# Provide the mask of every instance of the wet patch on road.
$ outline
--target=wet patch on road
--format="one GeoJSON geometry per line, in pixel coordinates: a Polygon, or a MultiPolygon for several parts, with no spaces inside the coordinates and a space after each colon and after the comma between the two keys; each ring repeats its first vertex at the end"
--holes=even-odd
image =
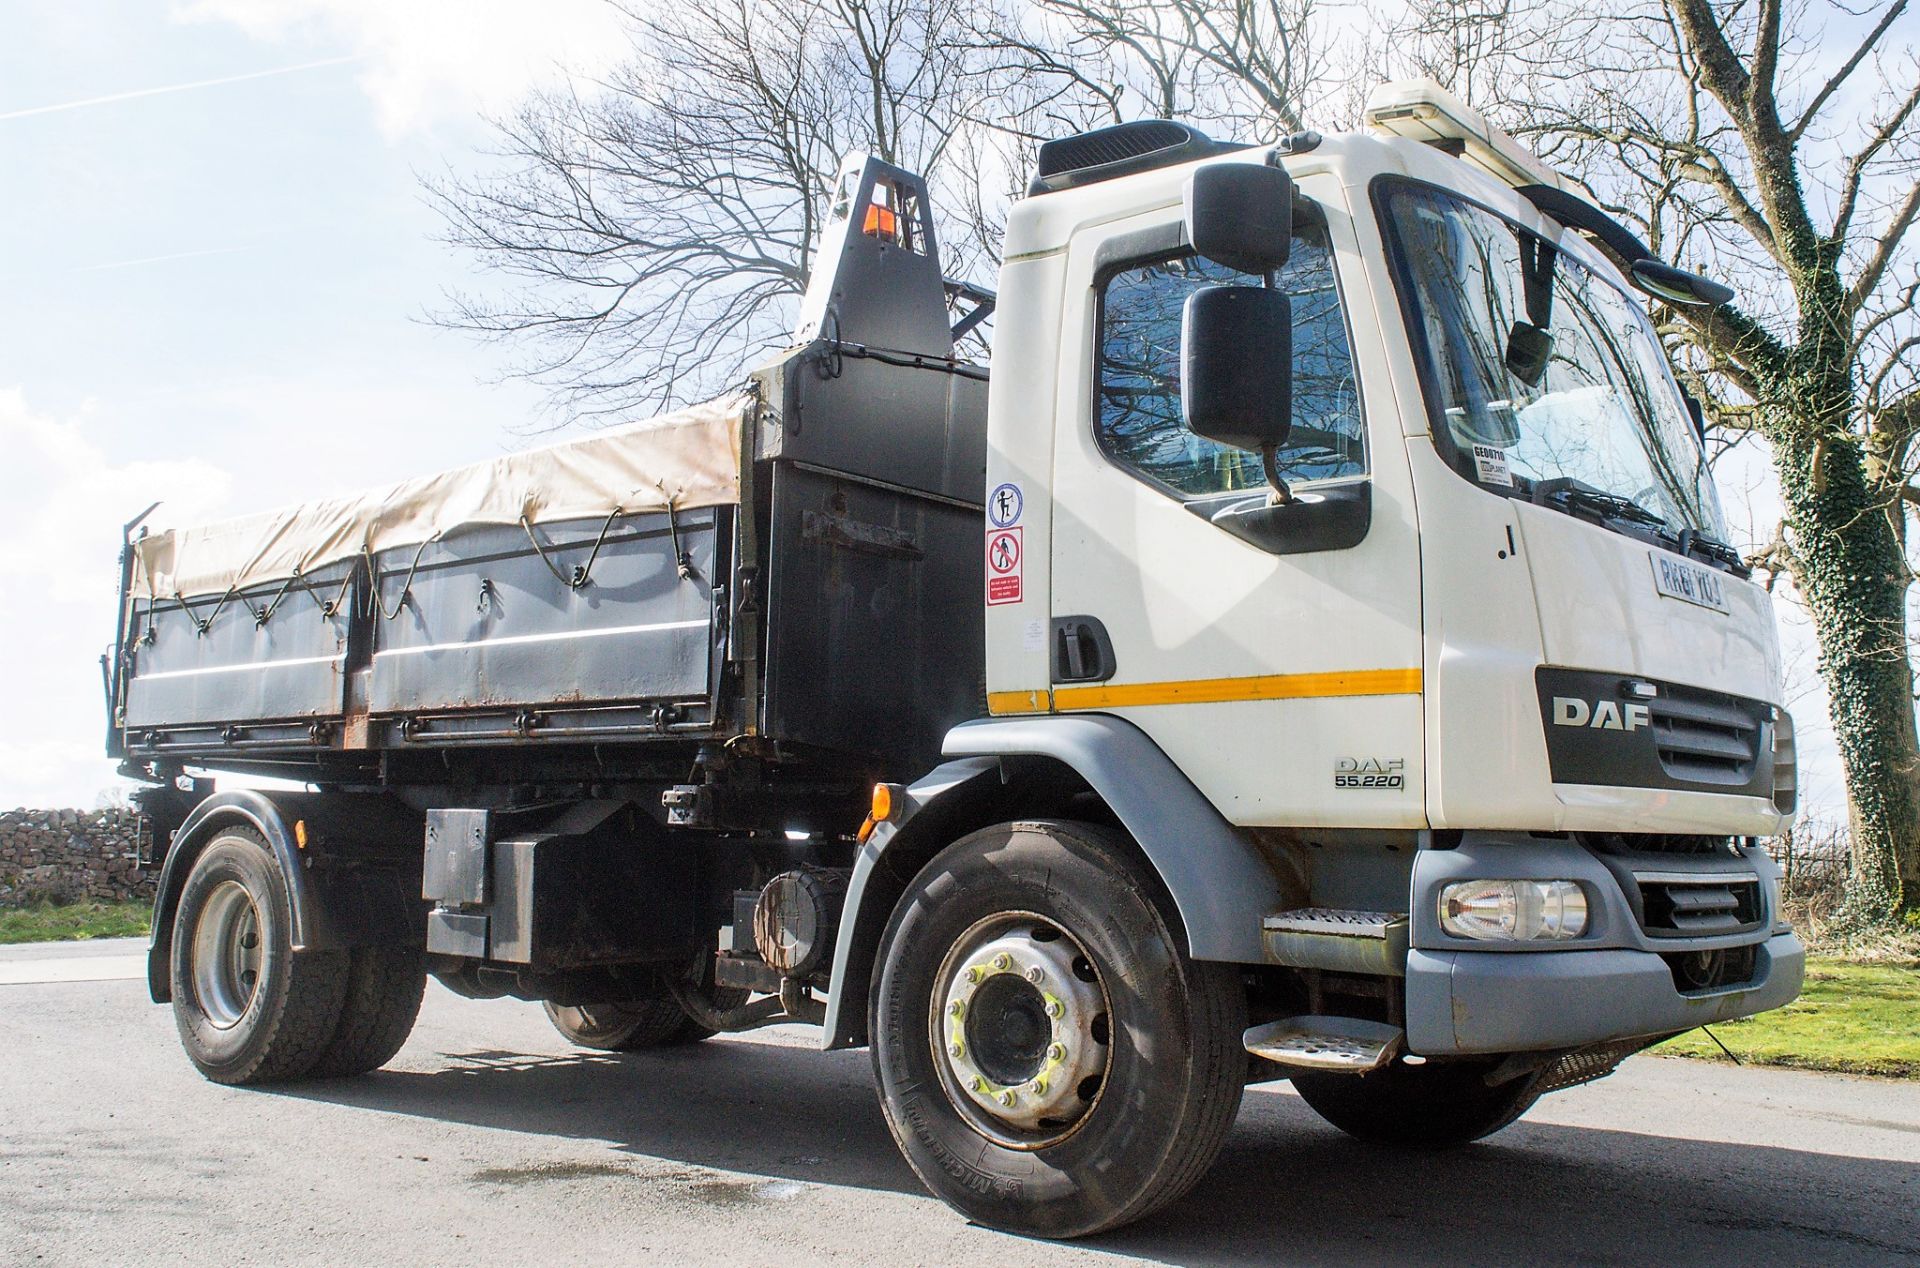
{"type": "Polygon", "coordinates": [[[697,1203],[711,1207],[734,1208],[793,1200],[813,1186],[792,1180],[736,1177],[722,1172],[678,1168],[664,1171],[618,1162],[581,1160],[540,1162],[518,1166],[485,1168],[470,1175],[475,1183],[511,1187],[613,1178],[646,1184],[658,1191],[676,1192],[697,1203]]]}

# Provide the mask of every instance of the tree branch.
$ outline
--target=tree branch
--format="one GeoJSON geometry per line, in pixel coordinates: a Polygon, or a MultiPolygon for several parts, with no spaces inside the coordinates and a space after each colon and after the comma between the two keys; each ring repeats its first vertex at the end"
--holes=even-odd
{"type": "Polygon", "coordinates": [[[1847,294],[1846,301],[1848,314],[1857,313],[1874,290],[1920,210],[1920,182],[1916,182],[1909,190],[1877,241],[1871,254],[1847,294]]]}
{"type": "Polygon", "coordinates": [[[1837,72],[1827,80],[1810,101],[1798,120],[1789,131],[1789,138],[1797,144],[1826,103],[1853,73],[1895,20],[1906,9],[1908,0],[1895,0],[1876,25],[1837,72]]]}

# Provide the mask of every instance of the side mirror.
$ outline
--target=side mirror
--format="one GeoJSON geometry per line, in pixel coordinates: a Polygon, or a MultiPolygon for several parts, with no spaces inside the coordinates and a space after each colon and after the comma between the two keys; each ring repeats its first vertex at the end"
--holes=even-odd
{"type": "Polygon", "coordinates": [[[1717,306],[1731,301],[1736,293],[1733,289],[1712,280],[1647,257],[1631,265],[1631,279],[1637,288],[1667,302],[1687,306],[1717,306]]]}
{"type": "Polygon", "coordinates": [[[1188,238],[1196,253],[1205,259],[1242,272],[1263,274],[1278,270],[1289,260],[1296,186],[1290,176],[1280,167],[1231,161],[1200,167],[1193,173],[1184,190],[1184,208],[1188,238]]]}
{"type": "Polygon", "coordinates": [[[1182,326],[1182,416],[1188,428],[1198,436],[1239,449],[1269,451],[1287,440],[1291,423],[1292,318],[1290,301],[1283,291],[1253,286],[1209,286],[1196,291],[1185,301],[1182,326]]]}

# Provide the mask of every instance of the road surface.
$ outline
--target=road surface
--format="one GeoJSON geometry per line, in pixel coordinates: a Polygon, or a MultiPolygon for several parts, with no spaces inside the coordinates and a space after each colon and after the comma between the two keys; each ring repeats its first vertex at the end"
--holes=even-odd
{"type": "Polygon", "coordinates": [[[814,1052],[807,1031],[774,1029],[661,1054],[607,1055],[569,1050],[534,1004],[465,1001],[431,985],[419,1027],[391,1068],[363,1079],[243,1092],[200,1080],[177,1047],[170,1010],[147,1003],[136,941],[0,950],[0,1264],[602,1265],[635,1263],[1070,1264],[1136,1261],[1171,1264],[1920,1264],[1920,1086],[1638,1057],[1612,1078],[1547,1099],[1516,1127],[1462,1152],[1424,1156],[1362,1146],[1326,1127],[1285,1087],[1253,1089],[1220,1162],[1195,1194],[1147,1222],[1068,1248],[976,1228],[925,1195],[892,1144],[874,1100],[866,1052],[814,1052]]]}

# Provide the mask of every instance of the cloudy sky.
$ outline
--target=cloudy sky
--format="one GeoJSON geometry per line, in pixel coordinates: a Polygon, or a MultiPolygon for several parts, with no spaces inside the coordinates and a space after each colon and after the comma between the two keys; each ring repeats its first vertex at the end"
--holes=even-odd
{"type": "Polygon", "coordinates": [[[0,464],[7,478],[0,513],[0,647],[13,723],[0,733],[0,804],[90,805],[112,778],[99,749],[104,726],[96,653],[110,633],[117,526],[159,497],[156,526],[256,509],[491,455],[523,443],[539,398],[521,384],[497,385],[498,353],[420,320],[445,288],[465,282],[464,262],[430,239],[436,222],[419,199],[417,174],[478,162],[481,110],[502,108],[565,66],[590,74],[623,47],[617,14],[598,0],[407,0],[194,0],[4,0],[0,12],[0,464]]]}
{"type": "MultiPolygon", "coordinates": [[[[12,722],[0,735],[0,805],[90,805],[114,780],[100,749],[104,720],[96,655],[110,635],[118,525],[158,498],[155,527],[254,510],[489,456],[526,443],[540,398],[525,385],[497,382],[501,354],[420,320],[444,290],[470,281],[463,261],[432,240],[436,219],[420,200],[418,175],[483,163],[481,112],[505,108],[538,83],[601,71],[624,47],[618,14],[598,0],[0,0],[0,471],[0,651],[12,722]]],[[[1793,639],[1810,800],[1832,811],[1841,794],[1803,636],[1793,639]]],[[[1774,502],[1755,468],[1728,472],[1730,511],[1771,526],[1774,502]]]]}

